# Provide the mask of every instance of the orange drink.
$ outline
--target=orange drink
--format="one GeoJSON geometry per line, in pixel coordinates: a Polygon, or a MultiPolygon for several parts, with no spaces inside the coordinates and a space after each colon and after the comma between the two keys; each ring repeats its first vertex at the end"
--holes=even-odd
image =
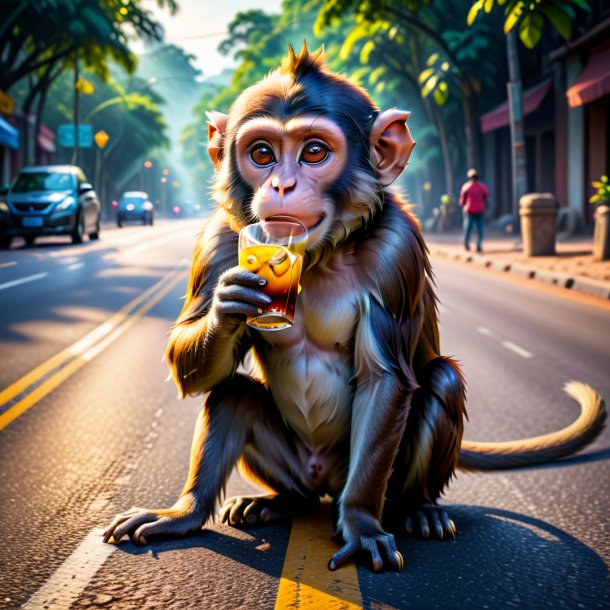
{"type": "Polygon", "coordinates": [[[294,317],[303,257],[306,247],[307,233],[303,225],[294,221],[282,220],[270,220],[246,226],[240,233],[239,246],[239,265],[265,279],[266,283],[262,290],[273,300],[260,315],[248,318],[247,323],[255,328],[269,330],[278,330],[292,325],[294,317]]]}

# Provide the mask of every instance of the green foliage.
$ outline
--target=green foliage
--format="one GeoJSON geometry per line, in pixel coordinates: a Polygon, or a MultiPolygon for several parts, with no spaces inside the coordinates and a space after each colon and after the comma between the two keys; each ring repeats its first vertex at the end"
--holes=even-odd
{"type": "Polygon", "coordinates": [[[593,181],[592,186],[598,190],[589,200],[591,204],[598,205],[610,205],[610,186],[607,175],[602,175],[599,181],[593,181]]]}
{"type": "Polygon", "coordinates": [[[496,4],[504,7],[504,33],[508,34],[514,27],[518,25],[519,38],[527,48],[532,49],[539,43],[546,21],[550,22],[556,31],[567,41],[571,36],[572,25],[575,15],[575,7],[587,12],[592,12],[587,0],[475,0],[470,7],[467,19],[468,26],[472,26],[482,10],[486,13],[490,13],[496,4]]]}

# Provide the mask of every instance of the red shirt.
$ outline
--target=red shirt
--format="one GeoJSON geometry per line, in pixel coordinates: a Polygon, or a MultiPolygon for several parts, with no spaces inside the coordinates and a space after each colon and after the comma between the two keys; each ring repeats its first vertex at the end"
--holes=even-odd
{"type": "Polygon", "coordinates": [[[470,180],[462,186],[459,204],[463,207],[465,212],[470,213],[480,213],[485,211],[485,199],[490,194],[486,186],[481,182],[477,180],[470,180]]]}

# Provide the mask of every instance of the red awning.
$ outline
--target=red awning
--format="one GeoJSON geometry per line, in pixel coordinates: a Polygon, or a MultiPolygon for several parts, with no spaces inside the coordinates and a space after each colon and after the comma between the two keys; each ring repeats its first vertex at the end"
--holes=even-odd
{"type": "Polygon", "coordinates": [[[566,93],[569,106],[575,108],[592,102],[606,95],[610,94],[610,45],[593,52],[582,73],[566,93]]]}
{"type": "Polygon", "coordinates": [[[45,125],[41,124],[39,128],[38,137],[38,143],[41,149],[46,152],[50,153],[54,153],[56,151],[55,142],[55,134],[49,129],[45,125]]]}
{"type": "MultiPolygon", "coordinates": [[[[480,117],[481,129],[483,133],[491,132],[502,127],[508,126],[510,122],[508,102],[507,100],[494,109],[480,117]]],[[[540,84],[523,92],[523,112],[524,116],[533,112],[538,109],[551,87],[552,80],[548,79],[540,84]]]]}

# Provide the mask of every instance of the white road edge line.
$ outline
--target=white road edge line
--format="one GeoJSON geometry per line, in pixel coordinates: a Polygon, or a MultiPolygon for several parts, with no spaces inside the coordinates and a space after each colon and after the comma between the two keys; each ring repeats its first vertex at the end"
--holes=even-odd
{"type": "Polygon", "coordinates": [[[524,349],[517,345],[509,341],[503,341],[502,344],[503,346],[524,358],[528,359],[534,356],[533,354],[524,349]]]}
{"type": "Polygon", "coordinates": [[[76,600],[108,558],[118,548],[113,544],[106,544],[102,543],[103,529],[97,528],[90,532],[75,550],[53,574],[45,584],[21,607],[26,610],[41,610],[45,608],[69,608],[76,600]]]}
{"type": "Polygon", "coordinates": [[[0,290],[2,290],[16,286],[26,283],[38,280],[48,276],[48,272],[45,272],[37,274],[28,276],[15,280],[1,284],[0,285],[0,290]]]}
{"type": "Polygon", "coordinates": [[[12,261],[10,262],[2,263],[0,264],[0,268],[5,268],[14,266],[18,264],[16,261],[12,261]]]}
{"type": "Polygon", "coordinates": [[[475,329],[479,332],[479,333],[489,337],[495,337],[495,334],[489,329],[485,327],[481,326],[480,326],[475,329]]]}
{"type": "Polygon", "coordinates": [[[77,262],[79,263],[75,263],[68,266],[68,270],[71,271],[73,271],[78,269],[84,266],[86,264],[83,262],[77,262]]]}

